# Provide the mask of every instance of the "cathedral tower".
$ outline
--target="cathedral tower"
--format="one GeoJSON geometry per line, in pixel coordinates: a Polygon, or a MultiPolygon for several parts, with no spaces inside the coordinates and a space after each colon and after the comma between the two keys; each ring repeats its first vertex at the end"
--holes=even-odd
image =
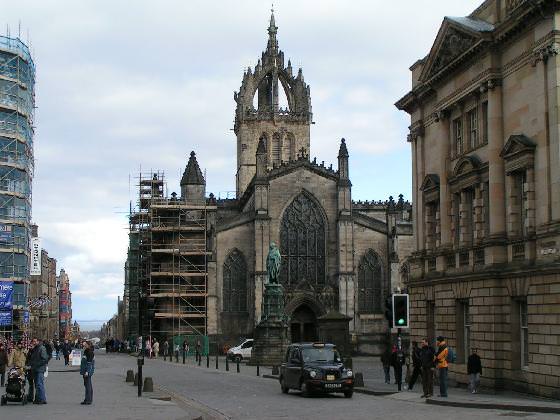
{"type": "Polygon", "coordinates": [[[302,153],[309,157],[310,147],[310,125],[312,121],[312,113],[309,86],[305,83],[301,67],[296,76],[293,75],[291,61],[284,65],[284,53],[278,48],[277,31],[274,14],[272,13],[268,30],[269,37],[267,47],[253,71],[249,68],[245,71],[239,92],[234,93],[236,108],[234,131],[237,137],[237,163],[236,186],[237,197],[241,197],[255,174],[256,168],[256,153],[260,138],[265,141],[267,153],[267,167],[279,166],[282,162],[294,160],[302,153]],[[285,95],[287,107],[282,109],[279,95],[285,95]]]}

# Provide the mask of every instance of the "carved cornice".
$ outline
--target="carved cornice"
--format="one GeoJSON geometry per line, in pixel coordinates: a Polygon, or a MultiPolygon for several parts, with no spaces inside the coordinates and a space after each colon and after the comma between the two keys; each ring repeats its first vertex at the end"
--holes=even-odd
{"type": "Polygon", "coordinates": [[[418,138],[423,136],[425,132],[425,128],[424,123],[422,120],[418,120],[409,127],[409,133],[407,137],[407,141],[410,142],[416,142],[418,138]]]}

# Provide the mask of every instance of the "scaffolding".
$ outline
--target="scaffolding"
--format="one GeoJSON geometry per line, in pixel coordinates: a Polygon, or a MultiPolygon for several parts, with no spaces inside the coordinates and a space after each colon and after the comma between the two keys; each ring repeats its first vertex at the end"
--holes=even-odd
{"type": "Polygon", "coordinates": [[[26,332],[29,311],[27,299],[29,280],[31,201],[33,170],[33,146],[35,97],[34,93],[35,75],[35,67],[28,48],[21,40],[0,35],[0,281],[14,281],[14,303],[12,317],[12,325],[7,330],[0,326],[0,331],[11,333],[16,338],[26,332]]]}
{"type": "Polygon", "coordinates": [[[133,314],[138,312],[138,296],[144,296],[146,300],[142,329],[143,333],[162,339],[174,339],[192,336],[201,337],[207,335],[208,259],[212,252],[208,248],[209,239],[208,218],[209,206],[203,198],[199,203],[179,198],[173,193],[169,198],[165,193],[164,172],[158,171],[147,174],[139,173],[137,186],[139,192],[137,208],[130,213],[130,239],[128,267],[129,330],[132,336],[138,332],[138,319],[133,314]]]}

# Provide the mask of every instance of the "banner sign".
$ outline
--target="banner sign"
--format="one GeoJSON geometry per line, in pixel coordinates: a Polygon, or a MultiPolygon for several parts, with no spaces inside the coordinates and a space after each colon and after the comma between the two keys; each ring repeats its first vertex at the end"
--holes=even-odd
{"type": "Polygon", "coordinates": [[[8,225],[3,223],[0,223],[0,243],[10,243],[12,239],[12,225],[8,225]]]}
{"type": "Polygon", "coordinates": [[[41,251],[40,238],[31,238],[31,262],[30,275],[41,275],[41,251]]]}
{"type": "Polygon", "coordinates": [[[0,311],[11,310],[13,305],[13,294],[14,282],[0,282],[0,311]]]}
{"type": "Polygon", "coordinates": [[[70,356],[71,366],[80,366],[82,357],[81,350],[78,350],[74,349],[71,354],[70,356]]]}
{"type": "Polygon", "coordinates": [[[12,324],[12,312],[11,310],[9,311],[0,311],[0,326],[11,326],[12,324]]]}
{"type": "Polygon", "coordinates": [[[24,311],[23,314],[23,322],[25,325],[29,325],[30,321],[30,315],[29,311],[24,311]]]}

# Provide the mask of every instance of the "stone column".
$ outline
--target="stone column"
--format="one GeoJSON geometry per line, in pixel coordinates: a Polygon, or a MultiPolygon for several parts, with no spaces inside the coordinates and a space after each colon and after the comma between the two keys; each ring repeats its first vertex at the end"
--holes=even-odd
{"type": "Polygon", "coordinates": [[[440,219],[440,239],[442,247],[452,247],[451,228],[451,221],[449,209],[450,198],[448,191],[448,167],[450,160],[450,119],[445,115],[440,115],[440,134],[441,152],[439,169],[440,187],[440,203],[439,207],[440,219]]]}
{"type": "Polygon", "coordinates": [[[487,255],[489,264],[504,262],[507,258],[507,251],[504,244],[500,243],[506,236],[505,199],[505,177],[504,164],[503,159],[499,156],[504,145],[503,121],[502,90],[501,84],[497,84],[493,81],[490,81],[488,95],[488,148],[489,170],[489,191],[491,199],[489,204],[490,210],[490,238],[491,245],[487,255]]]}

